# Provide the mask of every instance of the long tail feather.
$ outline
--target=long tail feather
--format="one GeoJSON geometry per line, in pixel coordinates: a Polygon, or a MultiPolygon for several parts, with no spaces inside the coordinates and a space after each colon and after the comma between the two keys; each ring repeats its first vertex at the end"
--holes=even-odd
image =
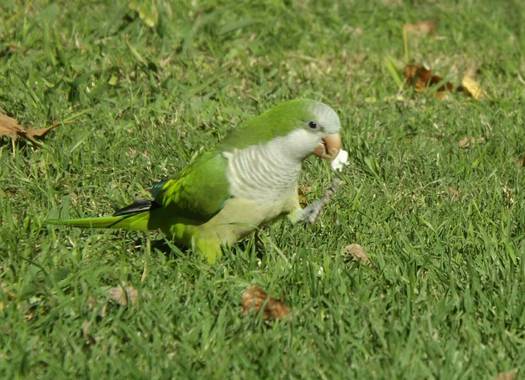
{"type": "Polygon", "coordinates": [[[144,231],[148,230],[148,224],[150,215],[149,211],[148,211],[131,214],[116,216],[111,216],[73,219],[66,220],[54,219],[50,219],[45,222],[48,224],[59,225],[63,225],[86,228],[120,228],[130,230],[137,230],[144,231]]]}

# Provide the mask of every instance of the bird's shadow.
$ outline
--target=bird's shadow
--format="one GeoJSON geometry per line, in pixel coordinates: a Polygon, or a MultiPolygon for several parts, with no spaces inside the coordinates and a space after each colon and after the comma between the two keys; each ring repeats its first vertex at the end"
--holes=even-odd
{"type": "MultiPolygon", "coordinates": [[[[193,252],[191,248],[177,245],[173,242],[165,238],[159,238],[149,242],[151,250],[159,252],[167,257],[176,258],[186,256],[192,254],[193,252]]],[[[254,249],[257,259],[263,259],[265,249],[263,241],[257,233],[250,238],[243,239],[235,244],[235,249],[231,249],[223,248],[224,250],[228,250],[229,254],[235,254],[238,252],[245,252],[254,249]]],[[[135,239],[135,246],[145,246],[149,243],[146,238],[135,239]]]]}
{"type": "Polygon", "coordinates": [[[152,250],[155,250],[163,254],[168,257],[177,257],[188,254],[189,249],[185,247],[175,245],[174,243],[164,238],[152,240],[150,244],[152,250]]]}

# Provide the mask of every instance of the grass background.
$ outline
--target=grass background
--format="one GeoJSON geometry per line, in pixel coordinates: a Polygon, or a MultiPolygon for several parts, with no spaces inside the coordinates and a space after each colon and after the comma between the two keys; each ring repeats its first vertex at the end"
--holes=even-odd
{"type": "MultiPolygon", "coordinates": [[[[58,122],[40,150],[18,143],[14,152],[6,138],[0,144],[0,374],[2,378],[158,378],[181,377],[232,378],[494,378],[499,372],[525,369],[525,237],[524,169],[514,162],[525,153],[524,105],[525,93],[525,6],[518,1],[264,1],[239,4],[203,1],[145,3],[143,18],[125,1],[2,1],[0,8],[0,108],[26,125],[41,127],[58,122]],[[313,227],[290,226],[285,220],[260,231],[260,245],[251,237],[211,268],[193,255],[175,250],[168,255],[154,248],[159,235],[46,227],[43,221],[51,215],[101,215],[146,194],[150,183],[178,172],[200,149],[212,146],[238,123],[278,102],[300,96],[324,100],[340,113],[352,165],[343,174],[346,184],[313,227]],[[401,33],[403,24],[428,19],[440,21],[436,36],[410,39],[409,58],[429,64],[437,73],[456,83],[471,64],[480,68],[478,79],[490,97],[480,103],[456,93],[445,101],[399,89],[384,64],[389,58],[402,67],[404,54],[401,33]],[[294,313],[288,320],[270,324],[240,314],[240,293],[250,283],[258,283],[274,296],[284,296],[294,313]],[[121,285],[134,286],[139,292],[139,303],[126,308],[107,302],[107,289],[121,285]],[[374,265],[370,268],[348,260],[341,249],[353,241],[365,247],[374,265]],[[458,141],[465,136],[484,137],[485,142],[466,149],[458,149],[458,141]]],[[[320,196],[332,177],[326,164],[313,159],[306,162],[302,182],[310,187],[309,200],[320,196]]]]}

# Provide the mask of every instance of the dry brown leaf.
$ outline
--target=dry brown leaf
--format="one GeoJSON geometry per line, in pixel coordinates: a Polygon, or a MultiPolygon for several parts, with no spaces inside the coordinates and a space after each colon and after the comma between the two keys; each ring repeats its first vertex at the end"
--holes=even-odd
{"type": "Polygon", "coordinates": [[[514,369],[513,370],[502,372],[496,375],[495,380],[513,380],[517,378],[517,371],[518,370],[514,369]]]}
{"type": "Polygon", "coordinates": [[[437,28],[437,22],[430,20],[426,20],[413,23],[408,23],[403,26],[403,30],[407,33],[411,33],[417,35],[427,35],[431,34],[435,32],[437,28]]]}
{"type": "Polygon", "coordinates": [[[1,113],[0,114],[0,137],[5,136],[9,137],[15,141],[20,135],[24,133],[24,130],[18,123],[15,119],[1,113]]]}
{"type": "Polygon", "coordinates": [[[262,307],[264,307],[263,314],[263,320],[275,320],[285,318],[290,312],[289,307],[280,300],[275,299],[267,295],[267,294],[263,289],[256,285],[252,285],[245,290],[242,295],[242,311],[244,315],[246,315],[253,311],[259,312],[262,307]]]}
{"type": "Polygon", "coordinates": [[[131,286],[124,287],[120,286],[118,287],[113,287],[108,290],[108,295],[111,300],[122,306],[133,305],[137,304],[138,300],[138,293],[137,289],[131,286]]]}
{"type": "Polygon", "coordinates": [[[422,65],[416,64],[409,64],[405,66],[404,71],[405,81],[410,85],[414,87],[416,92],[423,92],[428,88],[440,84],[435,94],[435,97],[441,100],[445,98],[448,94],[448,92],[452,91],[454,87],[450,82],[443,83],[443,78],[437,75],[432,75],[432,70],[422,65]]]}
{"type": "Polygon", "coordinates": [[[35,139],[44,137],[48,132],[58,125],[53,125],[49,127],[36,129],[30,128],[23,128],[17,121],[17,120],[1,113],[0,114],[0,137],[5,136],[10,138],[15,141],[20,137],[33,143],[38,144],[35,139]]]}
{"type": "Polygon", "coordinates": [[[485,143],[485,141],[486,141],[484,137],[475,137],[467,136],[463,138],[458,142],[458,147],[464,149],[470,148],[476,145],[485,143]]]}
{"type": "Polygon", "coordinates": [[[360,262],[366,265],[370,265],[370,260],[365,250],[361,245],[354,243],[353,244],[347,245],[344,249],[344,253],[348,255],[354,260],[358,262],[360,262]]]}
{"type": "Polygon", "coordinates": [[[52,125],[54,126],[44,128],[40,128],[36,129],[30,128],[26,129],[24,137],[28,138],[30,140],[34,140],[34,138],[41,138],[45,136],[49,131],[56,127],[56,125],[52,125]]]}

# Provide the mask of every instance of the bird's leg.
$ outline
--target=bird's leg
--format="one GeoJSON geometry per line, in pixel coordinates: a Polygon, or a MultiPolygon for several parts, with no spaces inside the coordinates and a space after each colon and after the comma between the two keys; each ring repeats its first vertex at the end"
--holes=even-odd
{"type": "Polygon", "coordinates": [[[315,223],[323,208],[328,204],[335,193],[344,181],[337,177],[334,177],[330,186],[322,197],[314,201],[300,211],[295,211],[300,215],[295,215],[296,219],[296,222],[302,222],[311,224],[315,223]]]}
{"type": "Polygon", "coordinates": [[[220,240],[216,238],[212,238],[204,237],[199,236],[198,238],[192,240],[192,245],[194,250],[210,264],[214,264],[222,255],[222,249],[220,240]]]}

